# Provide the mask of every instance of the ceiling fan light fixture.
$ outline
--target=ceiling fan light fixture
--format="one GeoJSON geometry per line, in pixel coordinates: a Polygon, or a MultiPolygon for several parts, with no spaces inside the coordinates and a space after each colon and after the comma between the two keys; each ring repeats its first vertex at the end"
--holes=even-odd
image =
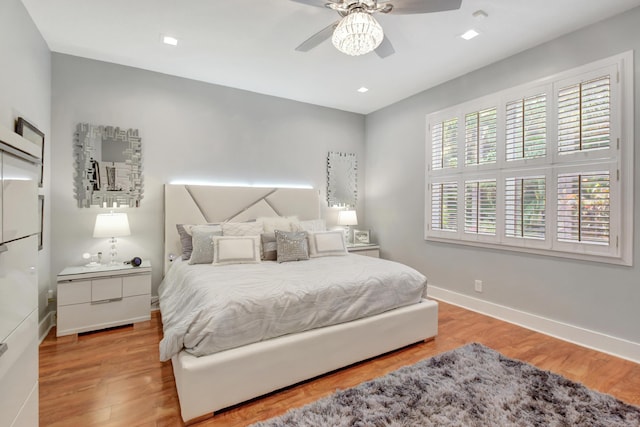
{"type": "Polygon", "coordinates": [[[340,51],[348,55],[355,56],[366,54],[376,49],[380,44],[384,38],[384,34],[382,28],[376,20],[368,13],[355,9],[343,18],[338,24],[333,33],[332,40],[333,45],[340,51]]]}

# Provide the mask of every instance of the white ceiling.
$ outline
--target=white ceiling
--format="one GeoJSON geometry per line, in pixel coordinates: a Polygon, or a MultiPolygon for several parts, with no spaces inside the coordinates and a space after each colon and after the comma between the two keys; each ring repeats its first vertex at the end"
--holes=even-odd
{"type": "Polygon", "coordinates": [[[295,47],[311,35],[338,19],[337,13],[329,9],[313,7],[287,0],[22,0],[52,51],[106,61],[343,110],[366,114],[451,79],[577,29],[640,5],[640,0],[463,0],[461,10],[417,15],[375,15],[397,52],[383,60],[373,53],[358,57],[350,57],[337,51],[329,41],[306,53],[294,51],[295,47]],[[180,45],[173,47],[160,43],[161,33],[177,37],[180,45]],[[474,28],[482,34],[469,42],[458,36],[470,28],[474,28]],[[489,17],[479,21],[471,15],[479,8],[487,13],[489,17]],[[363,85],[370,91],[362,94],[355,91],[363,85]]]}

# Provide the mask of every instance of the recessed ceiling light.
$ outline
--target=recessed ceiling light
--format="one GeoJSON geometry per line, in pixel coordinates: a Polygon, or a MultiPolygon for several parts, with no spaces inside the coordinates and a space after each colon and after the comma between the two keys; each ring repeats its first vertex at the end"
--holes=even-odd
{"type": "Polygon", "coordinates": [[[361,93],[364,93],[368,92],[369,89],[365,87],[360,87],[357,91],[361,93]]]}
{"type": "Polygon", "coordinates": [[[176,38],[169,36],[163,36],[163,43],[170,45],[175,46],[178,44],[178,40],[176,38]]]}
{"type": "Polygon", "coordinates": [[[480,34],[475,30],[474,29],[470,29],[460,36],[462,38],[466,40],[470,40],[474,38],[480,34]]]}

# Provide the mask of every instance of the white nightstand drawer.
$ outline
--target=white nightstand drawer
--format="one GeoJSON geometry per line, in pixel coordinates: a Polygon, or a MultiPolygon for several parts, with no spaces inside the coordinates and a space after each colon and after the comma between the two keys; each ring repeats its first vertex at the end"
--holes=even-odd
{"type": "Polygon", "coordinates": [[[125,277],[122,278],[123,282],[123,296],[127,297],[135,295],[150,295],[151,291],[151,275],[147,274],[140,274],[142,275],[137,275],[125,277]]]}
{"type": "Polygon", "coordinates": [[[373,249],[371,250],[364,250],[355,252],[356,254],[366,256],[374,257],[379,258],[379,250],[377,249],[373,249]]]}
{"type": "Polygon", "coordinates": [[[379,254],[380,246],[376,244],[358,244],[354,245],[347,245],[347,249],[349,253],[358,254],[358,255],[374,257],[379,258],[380,256],[379,254]]]}
{"type": "Polygon", "coordinates": [[[60,307],[57,316],[57,320],[58,336],[84,332],[107,328],[115,326],[145,321],[150,319],[150,299],[149,295],[140,295],[100,304],[93,304],[89,303],[72,305],[60,307]]]}
{"type": "Polygon", "coordinates": [[[72,304],[85,303],[91,300],[91,281],[78,281],[76,282],[69,282],[58,286],[58,293],[57,297],[59,305],[68,305],[72,304]]]}
{"type": "Polygon", "coordinates": [[[122,277],[117,277],[115,278],[111,278],[92,280],[91,283],[91,301],[96,302],[108,300],[118,299],[123,297],[122,277]]]}

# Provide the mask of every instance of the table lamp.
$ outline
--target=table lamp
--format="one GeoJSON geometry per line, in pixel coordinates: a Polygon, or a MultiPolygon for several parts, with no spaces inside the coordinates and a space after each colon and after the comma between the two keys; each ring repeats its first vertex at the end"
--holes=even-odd
{"type": "Polygon", "coordinates": [[[106,214],[97,214],[93,235],[94,238],[110,238],[111,247],[110,256],[110,265],[115,265],[117,253],[116,249],[117,237],[127,236],[131,234],[127,214],[125,213],[114,213],[113,212],[106,214]]]}
{"type": "Polygon", "coordinates": [[[345,226],[345,231],[346,241],[349,242],[350,226],[358,224],[356,212],[355,210],[346,210],[340,211],[338,213],[337,225],[345,226]]]}

